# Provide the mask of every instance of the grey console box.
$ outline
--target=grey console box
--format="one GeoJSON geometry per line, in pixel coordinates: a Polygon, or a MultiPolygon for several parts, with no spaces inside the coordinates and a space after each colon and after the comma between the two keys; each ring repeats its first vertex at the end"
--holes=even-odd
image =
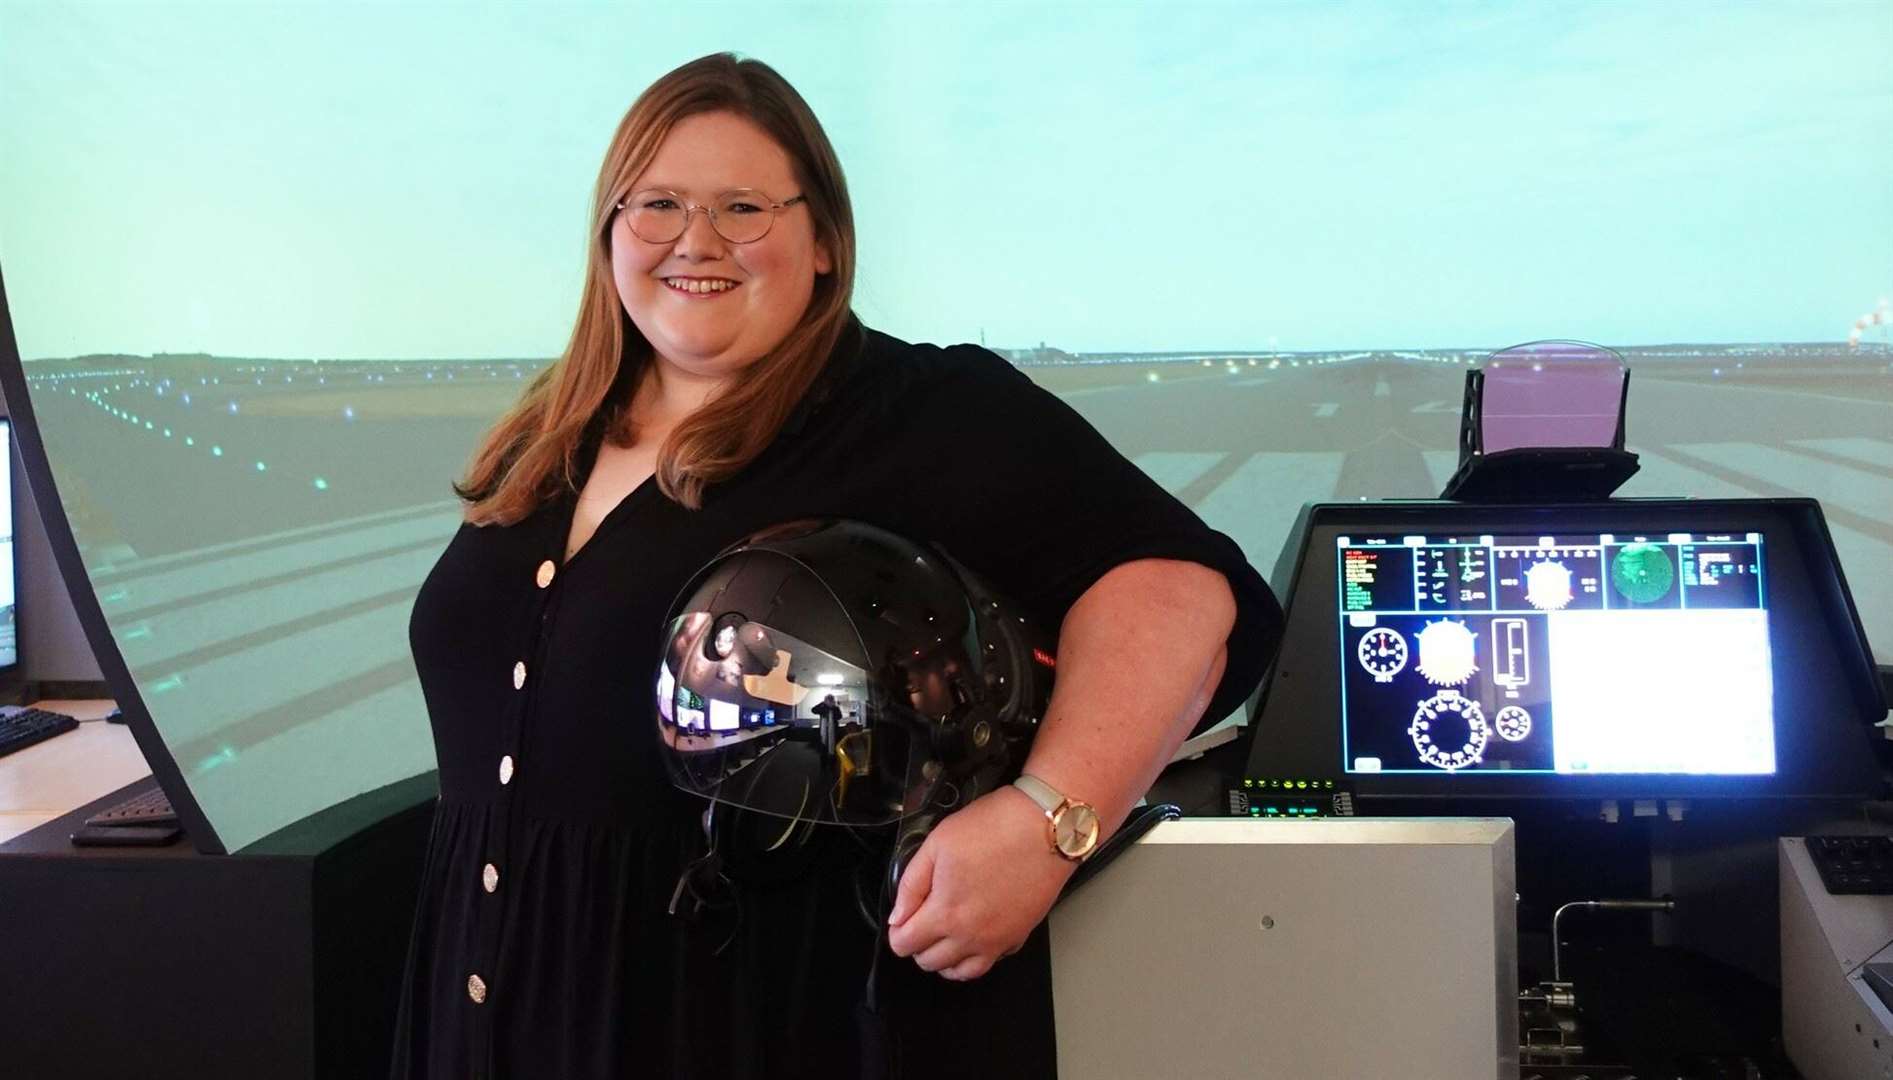
{"type": "Polygon", "coordinates": [[[1512,1079],[1518,1075],[1516,936],[1513,825],[1504,819],[1315,819],[1298,821],[1208,818],[1162,822],[1053,912],[1050,931],[1060,1080],[1175,1077],[1271,1080],[1399,1076],[1413,1080],[1512,1079]]]}

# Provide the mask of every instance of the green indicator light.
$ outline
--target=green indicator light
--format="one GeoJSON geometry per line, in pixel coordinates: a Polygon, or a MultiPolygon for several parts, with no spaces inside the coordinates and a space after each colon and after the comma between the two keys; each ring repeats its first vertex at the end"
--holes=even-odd
{"type": "Polygon", "coordinates": [[[166,427],[163,431],[163,436],[167,438],[172,438],[172,430],[166,427]]]}
{"type": "Polygon", "coordinates": [[[214,457],[222,457],[223,452],[220,446],[213,445],[211,452],[214,457]]]}
{"type": "Polygon", "coordinates": [[[1244,788],[1252,788],[1255,782],[1251,779],[1244,779],[1243,784],[1244,788]]]}
{"type": "Polygon", "coordinates": [[[146,430],[153,430],[154,426],[151,421],[148,420],[143,423],[146,430]]]}
{"type": "Polygon", "coordinates": [[[1260,808],[1251,806],[1250,809],[1250,814],[1253,816],[1260,816],[1261,812],[1260,808]]]}
{"type": "Polygon", "coordinates": [[[328,483],[324,478],[318,477],[314,481],[314,487],[318,490],[328,490],[328,483]]]}
{"type": "Polygon", "coordinates": [[[185,444],[188,446],[194,446],[194,437],[187,436],[185,439],[185,444]]]}
{"type": "Polygon", "coordinates": [[[261,472],[266,471],[265,463],[261,461],[257,461],[255,464],[256,471],[261,472]]]}
{"type": "Polygon", "coordinates": [[[1265,812],[1269,815],[1276,815],[1280,813],[1279,808],[1274,806],[1265,807],[1265,812]]]}
{"type": "Polygon", "coordinates": [[[1304,780],[1300,781],[1297,781],[1295,786],[1299,789],[1306,789],[1308,786],[1308,782],[1304,780]]]}
{"type": "Polygon", "coordinates": [[[1325,787],[1331,790],[1334,786],[1334,781],[1330,780],[1325,781],[1325,787]]]}

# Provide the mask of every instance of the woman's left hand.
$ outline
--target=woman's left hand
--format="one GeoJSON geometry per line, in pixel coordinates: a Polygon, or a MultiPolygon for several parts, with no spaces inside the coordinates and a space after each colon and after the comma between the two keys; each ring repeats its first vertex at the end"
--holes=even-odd
{"type": "Polygon", "coordinates": [[[975,979],[987,973],[997,960],[1017,950],[1048,912],[1077,865],[1056,854],[1049,843],[1044,812],[1025,794],[1009,785],[989,793],[940,821],[903,871],[889,925],[889,944],[895,955],[913,957],[919,967],[955,981],[975,979]]]}

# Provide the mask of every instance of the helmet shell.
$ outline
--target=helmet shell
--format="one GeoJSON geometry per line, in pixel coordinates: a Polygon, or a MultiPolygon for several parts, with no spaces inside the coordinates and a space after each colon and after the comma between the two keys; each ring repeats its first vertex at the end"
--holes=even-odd
{"type": "Polygon", "coordinates": [[[797,521],[758,532],[718,555],[681,592],[666,621],[656,681],[655,722],[660,754],[673,784],[694,795],[789,819],[859,827],[883,826],[917,814],[949,812],[1017,775],[1050,695],[1055,659],[1048,642],[1024,613],[942,552],[856,520],[797,521]]]}

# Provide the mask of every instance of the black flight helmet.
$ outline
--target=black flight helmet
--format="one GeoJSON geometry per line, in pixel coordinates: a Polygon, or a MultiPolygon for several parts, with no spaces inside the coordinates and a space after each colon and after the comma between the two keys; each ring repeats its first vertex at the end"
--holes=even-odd
{"type": "Polygon", "coordinates": [[[768,528],[729,548],[701,570],[680,593],[665,624],[654,715],[662,758],[673,782],[687,793],[799,822],[871,828],[948,813],[1017,776],[1050,694],[1054,660],[1050,641],[1012,604],[941,552],[855,520],[810,520],[768,528]]]}

